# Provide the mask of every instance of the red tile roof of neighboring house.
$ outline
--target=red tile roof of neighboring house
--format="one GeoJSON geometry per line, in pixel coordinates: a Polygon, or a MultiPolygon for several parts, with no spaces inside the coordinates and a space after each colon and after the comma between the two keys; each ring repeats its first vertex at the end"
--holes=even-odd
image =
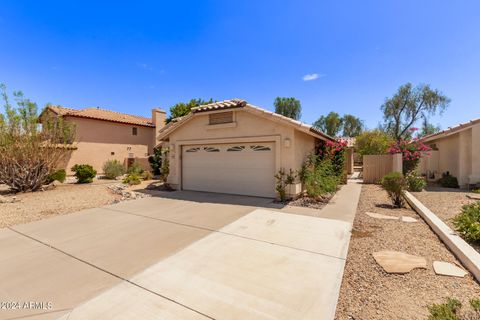
{"type": "Polygon", "coordinates": [[[97,108],[87,108],[79,110],[72,109],[59,106],[48,106],[45,110],[50,110],[56,114],[63,116],[77,117],[84,118],[100,120],[115,122],[120,123],[151,127],[156,127],[153,123],[151,118],[149,118],[121,113],[113,111],[97,108]]]}
{"type": "Polygon", "coordinates": [[[447,135],[452,134],[463,129],[470,127],[476,124],[480,123],[480,118],[476,118],[478,119],[473,119],[469,121],[453,126],[434,134],[428,135],[420,139],[422,141],[428,141],[433,140],[437,138],[440,138],[447,135]]]}

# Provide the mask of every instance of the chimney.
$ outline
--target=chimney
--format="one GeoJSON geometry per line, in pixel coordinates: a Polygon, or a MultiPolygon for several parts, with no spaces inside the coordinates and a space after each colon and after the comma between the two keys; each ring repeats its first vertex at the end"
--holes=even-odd
{"type": "Polygon", "coordinates": [[[165,126],[166,118],[166,113],[164,110],[157,108],[153,108],[152,111],[152,122],[155,126],[153,138],[153,144],[152,149],[148,151],[152,154],[153,153],[153,149],[159,142],[157,139],[158,135],[158,131],[165,126]]]}

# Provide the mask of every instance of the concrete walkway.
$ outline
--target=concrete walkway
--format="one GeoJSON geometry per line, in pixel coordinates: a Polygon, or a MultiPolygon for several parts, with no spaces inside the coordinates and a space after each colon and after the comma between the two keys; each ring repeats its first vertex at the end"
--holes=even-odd
{"type": "Polygon", "coordinates": [[[279,206],[266,199],[195,193],[175,192],[163,197],[152,197],[44,220],[0,231],[0,278],[0,297],[13,301],[35,301],[52,302],[53,309],[35,310],[31,309],[0,311],[0,318],[55,319],[63,315],[63,319],[324,319],[333,319],[347,253],[351,227],[362,185],[351,182],[339,191],[330,204],[321,210],[279,206]]]}

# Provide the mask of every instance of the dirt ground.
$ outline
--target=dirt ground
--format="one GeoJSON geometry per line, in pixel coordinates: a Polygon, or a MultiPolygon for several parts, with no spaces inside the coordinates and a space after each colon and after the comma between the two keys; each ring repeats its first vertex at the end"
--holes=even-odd
{"type": "Polygon", "coordinates": [[[85,209],[106,205],[112,203],[121,197],[121,196],[112,193],[107,186],[116,182],[100,182],[92,184],[63,184],[51,190],[26,193],[10,194],[6,193],[6,188],[2,188],[1,192],[2,196],[10,198],[14,196],[20,201],[11,203],[0,203],[0,228],[42,219],[56,215],[69,213],[85,209]]]}
{"type": "Polygon", "coordinates": [[[468,195],[480,198],[480,194],[478,194],[464,190],[438,187],[428,187],[426,191],[411,193],[442,220],[453,229],[455,229],[452,222],[452,219],[461,212],[461,206],[479,201],[470,199],[466,196],[468,195]]]}
{"type": "Polygon", "coordinates": [[[422,219],[410,208],[392,209],[387,195],[379,186],[371,185],[363,185],[362,192],[353,229],[336,315],[336,319],[354,319],[358,320],[387,319],[425,319],[428,315],[427,306],[436,303],[443,303],[446,297],[454,297],[467,304],[469,299],[480,297],[480,286],[469,273],[465,278],[456,278],[435,275],[432,266],[434,259],[454,263],[459,263],[453,255],[444,245],[422,219]],[[375,261],[372,256],[372,252],[389,249],[425,257],[427,261],[427,270],[415,269],[406,275],[399,275],[387,274],[375,261]],[[387,215],[408,216],[418,219],[417,223],[405,223],[398,221],[374,219],[366,215],[366,211],[387,215]]]}

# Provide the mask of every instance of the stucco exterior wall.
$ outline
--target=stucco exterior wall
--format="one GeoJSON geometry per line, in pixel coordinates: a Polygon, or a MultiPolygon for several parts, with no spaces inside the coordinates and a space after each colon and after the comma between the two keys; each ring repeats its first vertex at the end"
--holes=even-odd
{"type": "Polygon", "coordinates": [[[436,171],[435,179],[441,178],[442,173],[448,172],[452,175],[457,177],[460,185],[463,186],[470,184],[480,183],[480,123],[469,128],[437,139],[431,140],[426,142],[427,145],[435,145],[438,151],[433,152],[433,159],[423,158],[420,166],[423,174],[429,171],[436,171]]]}
{"type": "Polygon", "coordinates": [[[209,113],[199,114],[187,122],[170,134],[168,144],[170,148],[170,173],[167,181],[174,187],[181,188],[181,145],[197,144],[228,143],[262,141],[275,142],[276,160],[276,170],[283,168],[288,171],[291,168],[295,170],[299,169],[306,155],[314,149],[315,142],[315,138],[303,133],[297,133],[293,127],[278,123],[242,110],[234,110],[234,123],[223,124],[219,125],[209,125],[209,113]]]}
{"type": "Polygon", "coordinates": [[[144,158],[150,153],[153,147],[155,128],[117,123],[106,121],[71,117],[67,117],[66,121],[73,123],[77,127],[74,145],[78,148],[72,152],[62,165],[66,170],[68,175],[73,173],[69,170],[74,164],[91,164],[99,174],[102,173],[102,166],[105,161],[114,159],[126,164],[126,159],[130,157],[144,158]],[[137,127],[137,135],[132,135],[132,128],[137,127]]]}

